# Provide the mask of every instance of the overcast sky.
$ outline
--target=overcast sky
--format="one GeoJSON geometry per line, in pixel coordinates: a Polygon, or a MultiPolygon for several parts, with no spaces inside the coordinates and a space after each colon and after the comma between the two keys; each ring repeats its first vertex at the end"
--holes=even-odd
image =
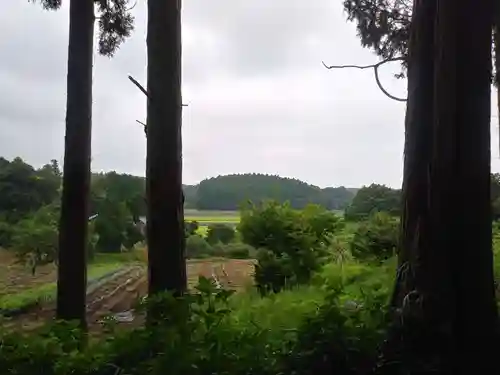
{"type": "MultiPolygon", "coordinates": [[[[405,104],[390,100],[378,90],[371,70],[326,70],[321,63],[322,59],[328,64],[370,64],[378,60],[371,52],[361,47],[353,24],[346,22],[341,0],[184,0],[183,5],[183,101],[190,104],[183,113],[184,183],[196,183],[207,177],[231,173],[260,172],[298,178],[320,186],[358,186],[375,182],[397,187],[401,184],[405,104]]],[[[37,167],[53,159],[61,161],[63,153],[68,25],[68,6],[56,13],[43,11],[39,6],[21,0],[4,0],[0,20],[0,154],[8,159],[18,156],[37,167]]],[[[145,159],[145,140],[143,129],[134,120],[145,120],[146,98],[126,79],[129,73],[145,85],[146,69],[145,27],[146,23],[146,1],[140,0],[133,11],[136,18],[136,30],[112,60],[96,56],[94,67],[93,156],[92,169],[144,175],[145,159]]],[[[398,96],[406,96],[406,83],[391,76],[398,71],[398,65],[383,68],[382,77],[387,90],[398,96]]],[[[498,129],[493,129],[493,170],[500,170],[497,142],[498,129]]]]}

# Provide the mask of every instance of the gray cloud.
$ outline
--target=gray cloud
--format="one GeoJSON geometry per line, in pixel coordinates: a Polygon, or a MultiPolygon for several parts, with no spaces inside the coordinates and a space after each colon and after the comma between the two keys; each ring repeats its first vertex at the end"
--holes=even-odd
{"type": "MultiPolygon", "coordinates": [[[[328,0],[305,1],[301,0],[186,0],[183,5],[183,99],[191,105],[184,111],[184,180],[192,184],[208,176],[238,172],[261,172],[296,177],[321,186],[336,185],[358,186],[375,182],[398,186],[401,180],[405,105],[389,100],[378,90],[371,71],[323,69],[321,61],[332,64],[371,63],[377,59],[372,53],[361,48],[353,25],[346,23],[341,3],[328,0]]],[[[4,156],[11,158],[19,155],[36,166],[54,158],[61,160],[63,155],[68,17],[67,5],[58,13],[44,12],[39,6],[10,0],[0,15],[0,51],[0,147],[4,156]]],[[[145,84],[146,74],[146,2],[140,1],[135,9],[136,30],[112,60],[96,56],[94,66],[93,169],[144,174],[145,156],[145,140],[142,128],[134,120],[145,120],[145,97],[126,79],[129,73],[145,84]]],[[[392,94],[405,96],[405,82],[394,79],[391,74],[399,70],[397,66],[385,66],[382,73],[382,80],[392,94]]],[[[495,139],[493,145],[493,168],[500,169],[495,139]]]]}

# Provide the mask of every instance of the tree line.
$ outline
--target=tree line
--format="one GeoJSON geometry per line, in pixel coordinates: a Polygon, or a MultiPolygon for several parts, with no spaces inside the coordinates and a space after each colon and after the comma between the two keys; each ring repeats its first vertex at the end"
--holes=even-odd
{"type": "MultiPolygon", "coordinates": [[[[399,189],[393,189],[384,185],[374,184],[361,187],[345,210],[344,216],[348,220],[358,221],[365,220],[371,215],[376,212],[384,212],[395,217],[399,217],[402,213],[402,191],[399,189]]],[[[500,173],[492,173],[490,176],[490,188],[491,194],[490,201],[492,217],[494,221],[500,220],[500,173]]],[[[460,207],[460,202],[457,202],[458,207],[460,207]]]]}
{"type": "Polygon", "coordinates": [[[267,200],[273,200],[281,203],[289,202],[292,208],[301,209],[312,203],[320,205],[331,210],[341,210],[347,207],[358,189],[348,188],[343,186],[337,187],[320,188],[297,179],[256,173],[248,173],[246,174],[234,174],[215,177],[203,180],[196,186],[185,187],[186,203],[189,207],[205,210],[238,210],[244,201],[261,202],[267,200]]]}
{"type": "MultiPolygon", "coordinates": [[[[62,175],[57,161],[53,160],[49,163],[36,169],[18,157],[10,161],[0,157],[0,247],[16,250],[17,254],[32,266],[33,273],[38,265],[55,261],[58,254],[58,220],[61,210],[61,195],[62,175]]],[[[144,178],[113,172],[92,174],[90,190],[89,229],[87,248],[88,255],[92,257],[94,252],[118,252],[124,247],[129,249],[144,238],[136,224],[138,218],[145,214],[144,187],[144,178]]]]}
{"type": "MultiPolygon", "coordinates": [[[[343,187],[322,189],[299,180],[272,175],[256,174],[255,173],[220,176],[203,180],[197,185],[184,185],[185,207],[203,210],[238,210],[241,204],[250,201],[256,203],[268,200],[272,200],[282,203],[288,201],[293,208],[300,209],[311,203],[320,205],[331,210],[340,210],[346,208],[355,196],[357,189],[343,187]]],[[[41,207],[61,198],[62,173],[56,159],[37,169],[17,157],[11,161],[0,157],[0,217],[3,221],[14,223],[24,216],[35,211],[41,207]]],[[[146,183],[144,178],[112,171],[105,173],[91,173],[89,215],[102,214],[111,205],[116,205],[118,201],[125,206],[127,213],[134,221],[146,215],[146,183]]]]}

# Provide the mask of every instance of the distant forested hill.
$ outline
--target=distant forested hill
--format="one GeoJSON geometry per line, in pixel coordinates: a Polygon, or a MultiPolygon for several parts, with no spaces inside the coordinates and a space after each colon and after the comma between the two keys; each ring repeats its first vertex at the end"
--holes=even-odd
{"type": "MultiPolygon", "coordinates": [[[[250,200],[256,203],[270,199],[276,200],[280,202],[289,201],[294,208],[301,208],[310,203],[320,204],[329,209],[344,209],[349,205],[358,190],[341,187],[322,189],[299,180],[270,175],[256,174],[235,174],[206,179],[197,185],[184,185],[185,201],[186,208],[218,210],[237,210],[241,203],[250,200]]],[[[11,161],[0,157],[0,219],[15,223],[30,213],[36,211],[42,207],[60,201],[61,179],[62,174],[56,159],[38,169],[26,163],[20,158],[15,158],[11,161]]],[[[90,192],[90,213],[109,211],[109,215],[126,212],[134,217],[140,217],[146,215],[145,178],[110,171],[105,173],[92,173],[90,192]]]]}
{"type": "Polygon", "coordinates": [[[197,187],[190,186],[186,191],[186,201],[188,201],[188,192],[192,193],[195,188],[194,201],[188,202],[191,207],[208,210],[237,210],[242,202],[249,200],[255,203],[270,199],[281,202],[289,201],[293,208],[302,208],[309,203],[319,204],[329,209],[343,209],[349,205],[356,193],[356,189],[341,187],[330,187],[323,189],[296,179],[282,177],[273,175],[255,174],[234,174],[211,178],[201,181],[197,187]]]}

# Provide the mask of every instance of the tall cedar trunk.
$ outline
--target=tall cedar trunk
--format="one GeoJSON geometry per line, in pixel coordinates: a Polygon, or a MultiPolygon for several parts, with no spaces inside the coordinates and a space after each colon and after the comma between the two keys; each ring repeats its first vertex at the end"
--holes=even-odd
{"type": "Polygon", "coordinates": [[[389,330],[387,339],[382,347],[377,374],[398,374],[402,371],[427,371],[429,367],[445,367],[450,355],[450,336],[439,332],[447,320],[446,312],[453,308],[449,297],[451,272],[447,264],[447,258],[444,251],[433,246],[432,235],[433,220],[430,203],[431,169],[432,152],[434,145],[433,141],[435,53],[435,23],[437,11],[436,0],[417,0],[414,2],[412,28],[410,36],[408,66],[408,99],[405,126],[405,152],[402,196],[403,212],[401,223],[401,240],[399,252],[399,264],[396,283],[391,304],[393,315],[393,323],[389,330]]]}
{"type": "Polygon", "coordinates": [[[405,168],[403,188],[404,206],[399,276],[392,303],[397,312],[395,324],[383,349],[380,373],[398,373],[401,366],[387,364],[394,360],[411,373],[440,369],[440,373],[486,373],[491,371],[497,320],[492,267],[490,199],[490,136],[489,132],[491,53],[491,3],[487,1],[479,5],[473,0],[439,0],[437,9],[432,9],[432,1],[421,0],[414,3],[414,18],[410,46],[409,73],[409,98],[406,123],[405,168]]]}
{"type": "Polygon", "coordinates": [[[429,0],[415,0],[413,8],[413,19],[409,45],[408,72],[408,99],[406,112],[405,125],[404,167],[402,193],[401,243],[398,256],[399,260],[398,281],[395,286],[392,303],[393,307],[400,306],[405,295],[414,288],[414,264],[421,247],[429,246],[428,232],[429,228],[428,209],[428,186],[430,157],[432,148],[433,93],[434,59],[434,25],[432,21],[435,17],[436,7],[435,1],[429,0]]]}
{"type": "Polygon", "coordinates": [[[69,320],[78,319],[84,327],[86,323],[86,281],[87,243],[90,175],[92,108],[92,88],[94,13],[94,5],[92,0],[71,0],[70,7],[67,88],[67,102],[65,148],[63,178],[63,185],[59,231],[59,255],[57,293],[57,318],[69,320]]]}
{"type": "Polygon", "coordinates": [[[494,41],[494,49],[495,53],[494,57],[495,71],[495,76],[494,83],[497,89],[497,124],[499,133],[498,142],[498,150],[500,153],[500,1],[496,1],[494,4],[494,27],[493,31],[494,41]]]}
{"type": "Polygon", "coordinates": [[[147,156],[146,179],[147,207],[147,227],[149,282],[149,295],[166,290],[181,293],[185,290],[187,282],[184,248],[184,220],[182,190],[182,148],[181,135],[182,113],[181,86],[181,0],[148,0],[148,32],[147,36],[148,72],[147,84],[150,97],[147,109],[147,156]]]}
{"type": "MultiPolygon", "coordinates": [[[[453,154],[454,165],[448,167],[455,176],[454,193],[439,195],[436,199],[449,199],[455,210],[450,216],[451,227],[445,240],[454,269],[454,283],[456,290],[456,318],[454,330],[457,349],[456,357],[463,358],[459,366],[465,373],[493,373],[494,356],[498,349],[497,341],[497,312],[494,285],[492,243],[490,188],[491,151],[490,140],[491,80],[491,37],[493,6],[493,1],[460,0],[446,0],[448,14],[452,14],[456,17],[453,30],[448,30],[456,39],[456,84],[443,91],[443,96],[455,98],[455,118],[442,116],[455,125],[456,147],[453,151],[450,140],[442,139],[444,149],[446,143],[453,154]]],[[[439,71],[444,72],[448,67],[443,65],[439,71]]],[[[449,40],[443,39],[443,45],[447,45],[449,40]]],[[[438,98],[445,101],[450,99],[438,98]]],[[[443,238],[447,235],[440,233],[443,238]]]]}

